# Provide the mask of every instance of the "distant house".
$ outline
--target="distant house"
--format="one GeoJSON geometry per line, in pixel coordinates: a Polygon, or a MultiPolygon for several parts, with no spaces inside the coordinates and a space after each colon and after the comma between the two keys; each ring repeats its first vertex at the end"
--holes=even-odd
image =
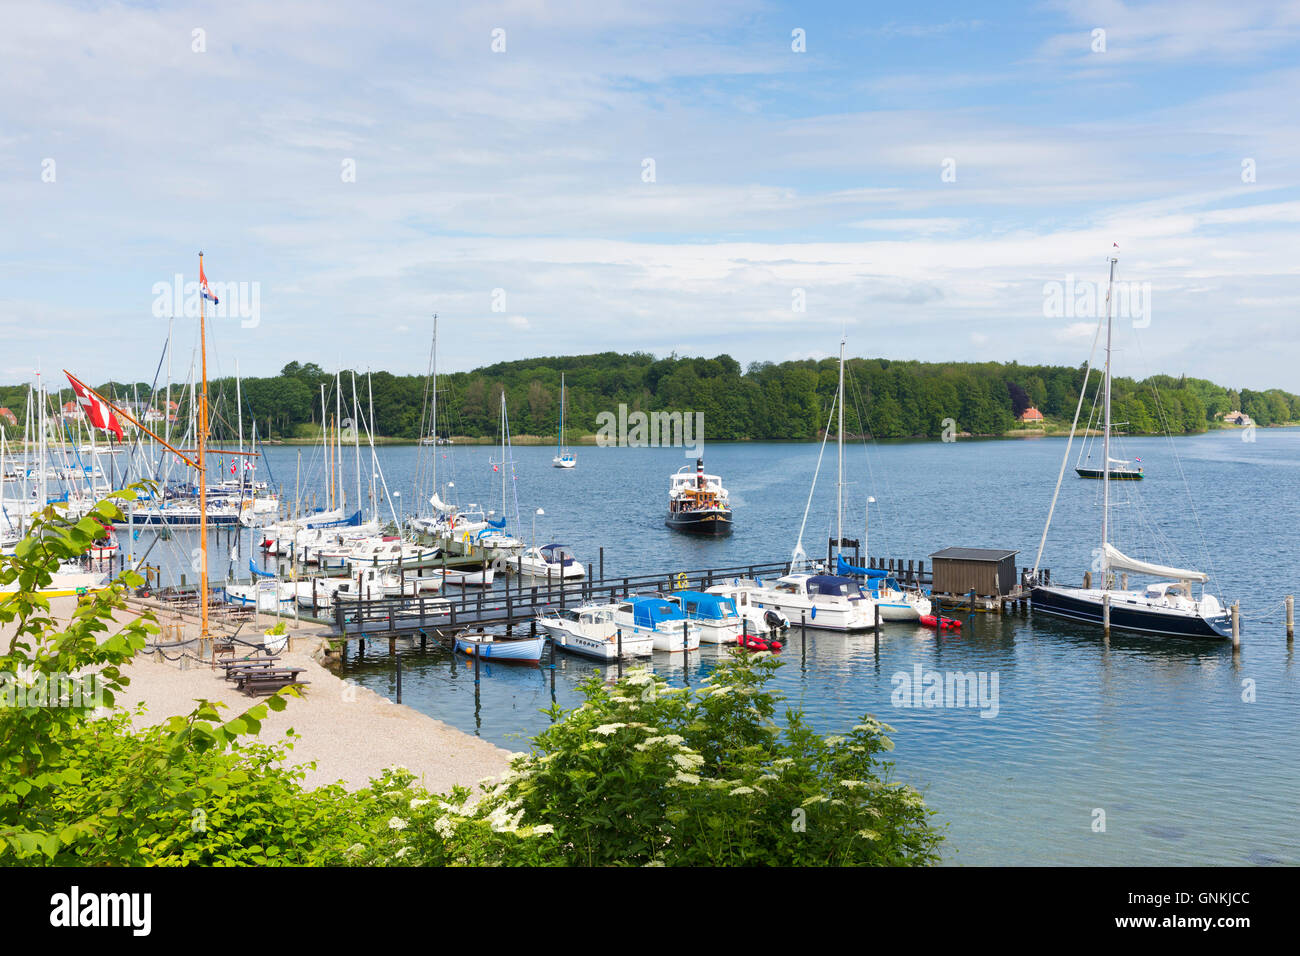
{"type": "Polygon", "coordinates": [[[63,404],[61,417],[65,420],[76,421],[80,421],[85,419],[85,413],[81,405],[75,401],[69,401],[63,404]]]}
{"type": "Polygon", "coordinates": [[[1044,416],[1036,407],[1030,406],[1020,415],[1018,420],[1022,422],[1040,422],[1044,420],[1044,416]]]}
{"type": "Polygon", "coordinates": [[[7,407],[0,407],[0,423],[4,423],[16,427],[18,424],[15,413],[7,407]]]}
{"type": "Polygon", "coordinates": [[[1253,425],[1254,423],[1250,417],[1240,411],[1234,411],[1227,413],[1224,417],[1225,424],[1244,426],[1253,425]]]}

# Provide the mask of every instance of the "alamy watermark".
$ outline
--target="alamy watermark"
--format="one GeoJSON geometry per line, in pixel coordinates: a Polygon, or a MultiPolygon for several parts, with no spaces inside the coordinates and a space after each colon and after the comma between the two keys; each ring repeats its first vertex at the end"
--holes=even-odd
{"type": "MultiPolygon", "coordinates": [[[[209,301],[204,309],[206,316],[214,319],[239,318],[241,328],[256,328],[260,323],[260,281],[247,282],[209,282],[209,289],[217,301],[209,301]]],[[[153,284],[152,291],[153,296],[152,313],[155,318],[184,317],[198,318],[200,314],[201,290],[199,280],[186,281],[183,274],[177,273],[170,282],[162,280],[153,284]]]]}
{"type": "MultiPolygon", "coordinates": [[[[1102,318],[1106,310],[1106,284],[1087,280],[1077,280],[1073,274],[1067,274],[1064,281],[1047,281],[1043,287],[1043,315],[1047,318],[1102,318]]],[[[1145,328],[1150,325],[1152,301],[1151,282],[1115,281],[1114,286],[1114,299],[1112,314],[1119,319],[1132,319],[1134,328],[1145,328]]]]}
{"type": "Polygon", "coordinates": [[[940,708],[979,708],[981,718],[995,718],[999,711],[999,672],[950,672],[924,671],[920,663],[914,665],[912,672],[900,671],[892,675],[891,703],[894,707],[923,709],[940,708]]]}
{"type": "Polygon", "coordinates": [[[704,416],[702,412],[650,412],[636,411],[629,413],[626,403],[620,403],[617,413],[606,411],[598,413],[596,443],[602,447],[682,447],[686,458],[698,458],[704,435],[704,416]]]}
{"type": "Polygon", "coordinates": [[[47,673],[39,671],[15,672],[0,672],[0,709],[37,707],[48,708],[101,708],[105,705],[103,680],[96,674],[79,675],[61,672],[47,673]]]}

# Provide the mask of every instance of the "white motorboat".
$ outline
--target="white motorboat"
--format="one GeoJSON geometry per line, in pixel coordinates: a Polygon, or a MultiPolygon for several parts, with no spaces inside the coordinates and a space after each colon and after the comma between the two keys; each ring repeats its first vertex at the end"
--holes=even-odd
{"type": "Polygon", "coordinates": [[[685,590],[666,593],[664,599],[680,607],[689,621],[699,628],[701,643],[716,644],[735,643],[745,631],[756,634],[767,632],[768,628],[756,629],[747,626],[747,619],[740,614],[735,601],[732,597],[713,593],[685,590]]]}
{"type": "Polygon", "coordinates": [[[546,632],[557,648],[600,660],[616,660],[621,649],[623,657],[650,656],[655,648],[653,634],[637,634],[621,629],[614,620],[616,604],[590,605],[575,609],[554,609],[538,617],[537,622],[546,632]]]}
{"type": "Polygon", "coordinates": [[[526,550],[509,564],[510,569],[516,570],[525,575],[540,578],[549,578],[553,580],[576,579],[582,578],[585,574],[583,566],[564,550],[565,545],[554,543],[540,547],[534,547],[526,550]]]}
{"type": "Polygon", "coordinates": [[[258,610],[274,613],[292,607],[297,597],[296,585],[292,582],[255,581],[246,585],[226,585],[224,589],[225,599],[228,603],[244,606],[255,606],[258,610]]]}
{"type": "Polygon", "coordinates": [[[742,627],[752,634],[765,634],[775,630],[780,631],[789,628],[789,619],[777,609],[761,607],[753,598],[753,593],[761,589],[761,585],[754,580],[737,578],[728,584],[716,585],[709,588],[706,593],[730,599],[737,612],[745,623],[742,627]]]}
{"type": "MultiPolygon", "coordinates": [[[[774,610],[785,616],[792,625],[797,623],[809,628],[843,631],[872,630],[875,626],[875,603],[853,579],[841,576],[803,573],[786,574],[768,585],[758,584],[748,590],[748,606],[761,611],[774,610]]],[[[711,588],[710,593],[723,593],[715,588],[711,588]]]]}
{"type": "Polygon", "coordinates": [[[641,636],[651,636],[655,650],[671,653],[677,653],[699,649],[702,628],[696,623],[688,620],[682,608],[671,601],[657,595],[637,595],[615,605],[614,622],[626,635],[641,636]]]}

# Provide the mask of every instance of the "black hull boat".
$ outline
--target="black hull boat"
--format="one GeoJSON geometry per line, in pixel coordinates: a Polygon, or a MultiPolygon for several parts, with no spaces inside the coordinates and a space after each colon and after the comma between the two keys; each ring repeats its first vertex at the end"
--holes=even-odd
{"type": "Polygon", "coordinates": [[[732,521],[730,511],[713,510],[670,512],[667,517],[665,523],[668,528],[680,532],[713,537],[726,536],[732,534],[732,521]]]}
{"type": "MultiPolygon", "coordinates": [[[[1206,617],[1191,610],[1181,611],[1152,606],[1143,601],[1139,595],[1117,590],[1111,590],[1110,622],[1113,629],[1196,639],[1225,639],[1231,636],[1230,621],[1226,613],[1213,617],[1206,617]]],[[[1054,616],[1101,626],[1103,622],[1102,590],[1037,586],[1031,592],[1032,610],[1054,616]]]]}
{"type": "MultiPolygon", "coordinates": [[[[1125,554],[1110,542],[1111,481],[1134,481],[1143,479],[1140,457],[1131,461],[1113,456],[1112,384],[1113,318],[1111,303],[1118,254],[1111,253],[1109,264],[1105,324],[1105,363],[1098,396],[1102,401],[1102,450],[1098,468],[1087,467],[1081,450],[1075,471],[1081,477],[1102,480],[1100,545],[1092,572],[1085,575],[1083,587],[1052,586],[1036,578],[1070,451],[1076,433],[1084,395],[1079,399],[1034,569],[1034,585],[1029,592],[1034,612],[1101,627],[1164,636],[1218,640],[1232,637],[1233,616],[1207,587],[1209,575],[1198,570],[1167,565],[1125,554]],[[1127,579],[1129,573],[1161,579],[1138,590],[1128,590],[1127,579]],[[1100,587],[1092,587],[1092,574],[1099,574],[1100,587]],[[1200,596],[1192,589],[1200,584],[1200,596]],[[1118,572],[1121,586],[1115,587],[1118,572]]],[[[1091,375],[1093,357],[1090,353],[1085,373],[1085,383],[1091,375]]],[[[1135,488],[1129,503],[1141,506],[1135,488]]]]}
{"type": "Polygon", "coordinates": [[[722,537],[732,533],[732,512],[727,493],[718,476],[705,474],[702,457],[697,459],[695,471],[690,471],[688,466],[684,466],[670,478],[669,507],[665,525],[672,530],[701,536],[722,537]]]}
{"type": "MultiPolygon", "coordinates": [[[[1116,481],[1141,480],[1145,477],[1141,470],[1126,470],[1110,469],[1109,479],[1116,481]]],[[[1102,479],[1106,477],[1101,469],[1076,467],[1076,472],[1080,478],[1095,479],[1102,479]]]]}

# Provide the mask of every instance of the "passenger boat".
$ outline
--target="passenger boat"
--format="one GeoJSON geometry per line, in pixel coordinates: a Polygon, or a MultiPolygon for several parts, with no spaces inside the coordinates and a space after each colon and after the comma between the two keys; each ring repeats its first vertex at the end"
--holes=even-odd
{"type": "MultiPolygon", "coordinates": [[[[1033,572],[1034,585],[1030,594],[1033,611],[1086,623],[1166,636],[1225,639],[1231,636],[1231,618],[1217,597],[1202,587],[1199,598],[1193,591],[1193,584],[1205,585],[1209,578],[1204,572],[1139,560],[1123,553],[1110,542],[1111,480],[1117,480],[1111,449],[1112,429],[1111,412],[1112,294],[1117,256],[1112,254],[1109,261],[1103,389],[1103,460],[1112,465],[1101,472],[1102,494],[1099,564],[1099,586],[1069,587],[1050,585],[1037,580],[1038,568],[1056,500],[1054,495],[1033,572]],[[1166,580],[1133,590],[1115,587],[1115,572],[1152,576],[1166,580]]],[[[1065,452],[1067,462],[1078,421],[1077,411],[1065,452]]],[[[1092,360],[1090,356],[1085,377],[1090,373],[1092,360]]]]}
{"type": "Polygon", "coordinates": [[[485,633],[468,634],[457,634],[453,641],[457,651],[485,660],[524,663],[537,663],[541,658],[546,639],[542,636],[519,638],[504,638],[485,633]]]}
{"type": "Polygon", "coordinates": [[[576,609],[552,609],[537,618],[538,623],[547,633],[556,648],[603,661],[614,660],[619,657],[620,647],[623,657],[650,656],[654,649],[654,638],[652,633],[638,634],[620,629],[614,619],[616,604],[590,605],[576,609]]]}
{"type": "Polygon", "coordinates": [[[682,608],[673,602],[657,595],[641,595],[631,597],[614,606],[614,624],[623,630],[625,636],[652,636],[654,650],[672,653],[699,649],[702,630],[699,625],[688,620],[682,608]]]}
{"type": "Polygon", "coordinates": [[[710,536],[724,536],[732,533],[732,511],[727,490],[723,487],[719,476],[704,473],[703,457],[699,457],[694,472],[688,470],[690,466],[683,466],[670,478],[669,507],[665,523],[671,530],[710,536]]]}

